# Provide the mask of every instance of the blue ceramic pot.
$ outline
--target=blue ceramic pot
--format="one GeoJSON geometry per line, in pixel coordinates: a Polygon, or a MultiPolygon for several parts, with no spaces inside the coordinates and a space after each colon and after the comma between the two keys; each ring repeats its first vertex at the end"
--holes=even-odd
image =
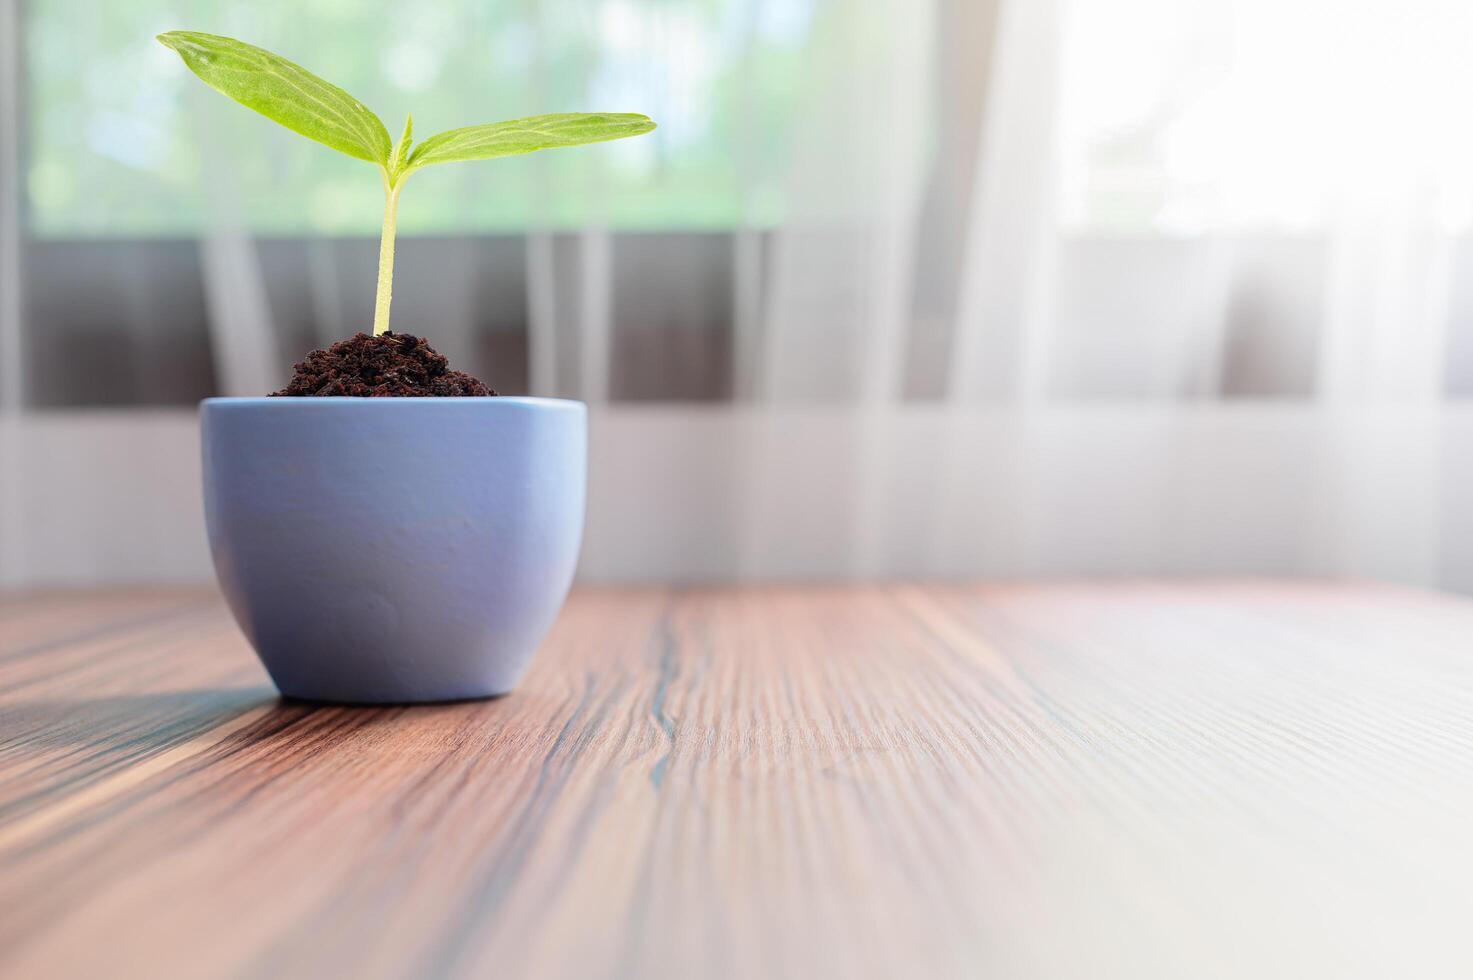
{"type": "Polygon", "coordinates": [[[208,533],[219,583],[239,624],[282,694],[331,702],[398,703],[488,697],[513,689],[565,600],[577,559],[585,511],[586,411],[582,402],[521,397],[427,398],[215,398],[202,402],[203,489],[208,533]]]}

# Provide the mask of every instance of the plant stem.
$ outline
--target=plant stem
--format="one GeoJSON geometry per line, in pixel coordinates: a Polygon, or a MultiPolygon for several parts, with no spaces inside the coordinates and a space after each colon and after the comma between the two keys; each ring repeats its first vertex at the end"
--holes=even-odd
{"type": "Polygon", "coordinates": [[[391,305],[397,206],[402,180],[390,181],[386,176],[385,183],[386,200],[381,237],[373,331],[376,337],[388,331],[391,305]]]}

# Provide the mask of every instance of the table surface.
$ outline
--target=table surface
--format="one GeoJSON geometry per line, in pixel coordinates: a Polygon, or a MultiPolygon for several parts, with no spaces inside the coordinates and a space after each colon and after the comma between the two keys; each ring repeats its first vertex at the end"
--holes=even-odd
{"type": "Polygon", "coordinates": [[[0,600],[0,976],[731,976],[750,977],[979,976],[1473,976],[1473,602],[1382,587],[1247,582],[1135,583],[576,592],[517,692],[499,700],[414,707],[322,707],[279,700],[218,599],[204,593],[127,591],[0,600]]]}

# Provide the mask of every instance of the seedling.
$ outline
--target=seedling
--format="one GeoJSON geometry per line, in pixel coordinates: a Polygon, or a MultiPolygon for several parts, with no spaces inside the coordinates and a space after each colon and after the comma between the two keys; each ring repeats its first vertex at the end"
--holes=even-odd
{"type": "Polygon", "coordinates": [[[629,113],[563,113],[536,116],[448,130],[412,146],[412,117],[407,117],[401,137],[394,143],[381,119],[346,92],[274,53],[227,37],[188,31],[173,31],[157,36],[160,42],[177,52],[191,71],[212,88],[297,133],[347,155],[377,165],[382,177],[385,197],[373,331],[376,337],[389,329],[397,206],[403,184],[414,171],[436,164],[512,156],[543,149],[588,144],[644,134],[654,129],[656,124],[644,115],[629,113]]]}

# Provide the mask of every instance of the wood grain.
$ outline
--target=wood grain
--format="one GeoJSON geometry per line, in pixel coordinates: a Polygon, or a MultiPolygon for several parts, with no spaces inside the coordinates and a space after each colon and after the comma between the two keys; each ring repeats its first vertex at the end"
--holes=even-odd
{"type": "Polygon", "coordinates": [[[0,976],[103,976],[994,977],[1473,976],[1473,604],[1380,587],[1223,582],[577,592],[518,692],[497,701],[366,710],[281,702],[216,599],[187,591],[44,596],[0,601],[0,976]]]}

